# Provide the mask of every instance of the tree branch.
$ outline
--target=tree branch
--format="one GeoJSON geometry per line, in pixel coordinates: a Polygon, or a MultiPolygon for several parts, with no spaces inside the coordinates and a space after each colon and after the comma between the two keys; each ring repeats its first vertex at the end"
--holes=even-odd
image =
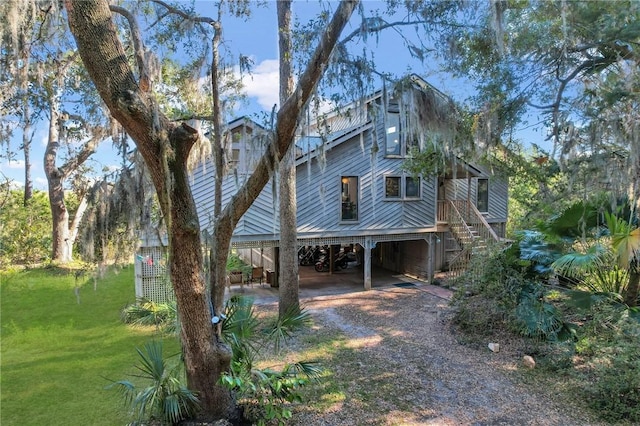
{"type": "Polygon", "coordinates": [[[274,170],[275,164],[286,152],[294,138],[299,116],[307,104],[316,85],[322,76],[340,35],[360,0],[343,0],[334,14],[304,71],[300,77],[297,85],[293,93],[281,107],[277,115],[275,137],[258,163],[253,173],[225,207],[221,214],[220,220],[216,224],[216,228],[234,227],[237,222],[248,209],[267,183],[270,177],[270,171],[274,170]]]}
{"type": "Polygon", "coordinates": [[[139,82],[141,89],[145,92],[149,92],[151,89],[151,77],[149,74],[147,65],[144,56],[144,46],[139,26],[136,19],[128,10],[122,7],[114,5],[109,5],[110,10],[121,15],[128,21],[134,46],[134,55],[138,68],[140,82],[139,82]]]}
{"type": "Polygon", "coordinates": [[[92,129],[93,134],[89,140],[85,142],[79,152],[58,168],[63,179],[67,177],[88,159],[95,152],[98,145],[104,140],[107,133],[104,129],[99,128],[97,129],[92,129]]]}

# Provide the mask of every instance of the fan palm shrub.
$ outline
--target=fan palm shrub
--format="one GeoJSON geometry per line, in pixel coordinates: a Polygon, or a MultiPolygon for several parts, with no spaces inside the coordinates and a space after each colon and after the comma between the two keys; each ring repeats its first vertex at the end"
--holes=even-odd
{"type": "Polygon", "coordinates": [[[287,312],[271,323],[263,324],[258,318],[253,307],[253,301],[246,297],[234,296],[226,304],[225,317],[222,324],[222,337],[231,346],[233,354],[230,371],[221,377],[221,383],[235,392],[244,410],[247,418],[259,425],[272,420],[281,422],[290,417],[292,412],[285,403],[302,402],[301,389],[312,382],[318,380],[322,373],[322,370],[316,362],[298,362],[286,364],[280,369],[266,368],[258,368],[257,364],[263,351],[270,349],[279,351],[285,341],[292,336],[293,331],[307,325],[311,320],[307,311],[295,309],[287,312]]]}
{"type": "Polygon", "coordinates": [[[124,399],[125,405],[131,410],[134,420],[128,425],[173,425],[185,419],[193,416],[199,408],[199,403],[196,395],[182,384],[181,362],[176,362],[171,366],[163,356],[162,341],[151,341],[144,345],[144,350],[136,349],[140,359],[140,364],[135,366],[139,373],[133,376],[148,384],[139,388],[129,380],[122,380],[114,382],[110,387],[120,391],[124,399]]]}
{"type": "Polygon", "coordinates": [[[121,318],[124,323],[136,326],[154,326],[166,333],[173,333],[177,332],[177,304],[173,301],[162,303],[157,303],[147,299],[141,298],[135,304],[127,305],[121,312],[121,318]]]}

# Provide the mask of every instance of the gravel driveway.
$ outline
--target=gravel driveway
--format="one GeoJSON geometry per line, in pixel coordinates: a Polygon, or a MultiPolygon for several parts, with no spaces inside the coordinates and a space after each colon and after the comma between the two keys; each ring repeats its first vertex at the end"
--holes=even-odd
{"type": "MultiPolygon", "coordinates": [[[[407,287],[395,287],[303,300],[303,304],[312,315],[315,326],[296,337],[288,358],[297,360],[301,356],[319,359],[331,371],[322,390],[310,396],[315,403],[296,407],[290,424],[307,426],[320,425],[596,425],[584,410],[562,405],[543,389],[534,389],[517,378],[527,373],[521,363],[522,354],[502,344],[500,352],[494,353],[487,349],[475,349],[458,343],[450,325],[451,312],[447,300],[432,294],[429,286],[418,285],[407,287]],[[328,340],[333,342],[319,350],[317,344],[328,340]]],[[[272,304],[258,309],[273,310],[272,304]]]]}

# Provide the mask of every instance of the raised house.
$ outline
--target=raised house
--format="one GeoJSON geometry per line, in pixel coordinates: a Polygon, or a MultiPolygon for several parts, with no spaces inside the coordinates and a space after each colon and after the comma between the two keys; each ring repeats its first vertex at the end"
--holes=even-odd
{"type": "MultiPolygon", "coordinates": [[[[402,167],[412,147],[421,148],[437,139],[428,134],[431,130],[442,134],[447,116],[455,111],[450,100],[418,77],[411,76],[401,93],[388,96],[383,90],[365,100],[354,103],[337,114],[325,117],[320,124],[305,124],[297,143],[297,229],[299,246],[316,246],[353,247],[361,261],[363,287],[369,290],[375,280],[373,266],[429,280],[439,271],[457,272],[464,268],[475,250],[504,237],[507,214],[508,187],[506,178],[491,175],[483,168],[455,157],[445,169],[429,176],[408,174],[402,167]]],[[[279,242],[279,220],[277,194],[272,180],[236,226],[231,245],[250,263],[278,273],[277,254],[279,242]]],[[[242,118],[229,123],[232,144],[230,168],[223,185],[223,206],[241,185],[253,163],[263,152],[265,130],[250,120],[242,118]]],[[[210,231],[213,206],[213,167],[210,161],[200,165],[193,174],[192,187],[203,232],[210,231]]]]}

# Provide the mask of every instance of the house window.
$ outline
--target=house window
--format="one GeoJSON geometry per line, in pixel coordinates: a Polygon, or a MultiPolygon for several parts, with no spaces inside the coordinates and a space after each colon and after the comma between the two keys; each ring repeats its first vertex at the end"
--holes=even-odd
{"type": "Polygon", "coordinates": [[[385,176],[385,198],[401,198],[401,178],[394,176],[385,176]]]}
{"type": "Polygon", "coordinates": [[[477,195],[476,206],[479,212],[488,212],[489,187],[488,179],[478,179],[477,188],[477,195]]]}
{"type": "Polygon", "coordinates": [[[358,197],[359,191],[358,176],[341,176],[341,221],[358,221],[358,197]]]}
{"type": "Polygon", "coordinates": [[[406,176],[405,179],[405,198],[420,198],[421,194],[420,188],[421,186],[421,181],[420,177],[416,177],[406,176]]]}
{"type": "Polygon", "coordinates": [[[396,111],[388,111],[386,118],[386,142],[385,154],[388,156],[406,156],[410,154],[413,149],[419,150],[419,136],[413,132],[410,132],[409,116],[405,116],[404,120],[400,120],[400,114],[396,111]]]}
{"type": "Polygon", "coordinates": [[[394,200],[411,199],[419,199],[421,196],[420,186],[421,188],[421,180],[419,177],[405,176],[384,176],[385,188],[385,198],[394,200]]]}
{"type": "Polygon", "coordinates": [[[398,113],[393,113],[389,112],[387,115],[386,136],[386,155],[399,156],[401,155],[400,130],[400,122],[398,113]]]}

